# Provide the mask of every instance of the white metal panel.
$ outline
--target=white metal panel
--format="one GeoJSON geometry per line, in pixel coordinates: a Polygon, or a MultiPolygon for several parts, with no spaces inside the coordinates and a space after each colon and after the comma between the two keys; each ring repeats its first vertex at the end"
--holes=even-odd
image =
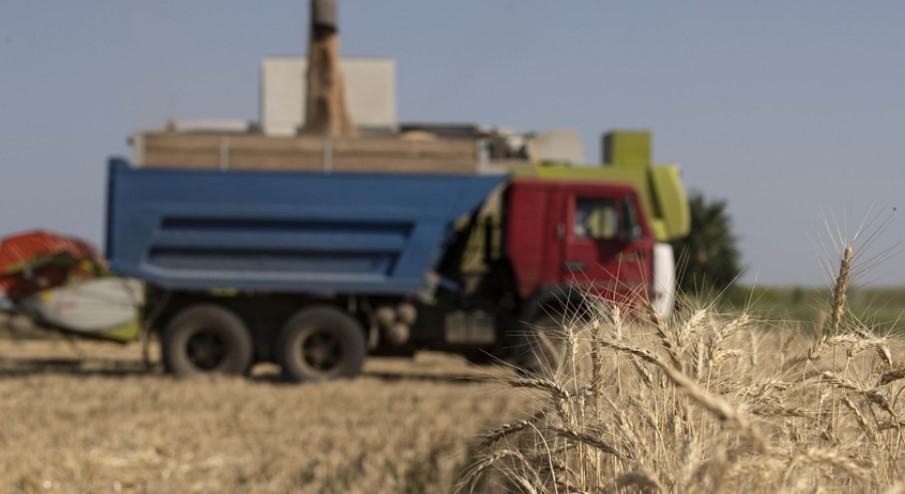
{"type": "Polygon", "coordinates": [[[172,130],[179,132],[199,132],[236,133],[248,133],[252,128],[252,123],[247,120],[239,119],[195,119],[191,120],[176,120],[171,122],[172,130]]]}
{"type": "Polygon", "coordinates": [[[673,307],[675,302],[676,280],[674,253],[671,245],[664,243],[655,243],[653,251],[653,294],[652,294],[654,309],[663,317],[669,317],[672,313],[673,307]]]}
{"type": "Polygon", "coordinates": [[[89,333],[102,331],[126,324],[135,319],[138,308],[143,302],[143,289],[140,281],[113,277],[104,277],[50,289],[31,296],[23,301],[23,305],[28,311],[37,315],[40,320],[71,330],[89,333]]]}
{"type": "Polygon", "coordinates": [[[580,134],[577,130],[571,130],[563,129],[544,132],[531,137],[528,141],[529,156],[534,160],[556,162],[562,162],[581,165],[586,163],[583,150],[583,145],[580,134]]]}

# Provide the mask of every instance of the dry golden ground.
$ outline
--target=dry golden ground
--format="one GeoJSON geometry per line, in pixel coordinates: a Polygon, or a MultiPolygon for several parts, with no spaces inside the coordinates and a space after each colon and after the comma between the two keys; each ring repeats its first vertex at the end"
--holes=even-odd
{"type": "Polygon", "coordinates": [[[527,397],[493,384],[469,382],[463,377],[487,374],[487,369],[475,369],[456,357],[426,353],[413,360],[372,358],[363,377],[350,381],[298,386],[277,382],[274,369],[262,369],[251,378],[212,378],[172,379],[156,371],[142,372],[139,347],[87,342],[0,340],[0,493],[39,492],[64,493],[99,492],[447,492],[470,458],[474,437],[483,430],[517,416],[527,407],[527,397]]]}

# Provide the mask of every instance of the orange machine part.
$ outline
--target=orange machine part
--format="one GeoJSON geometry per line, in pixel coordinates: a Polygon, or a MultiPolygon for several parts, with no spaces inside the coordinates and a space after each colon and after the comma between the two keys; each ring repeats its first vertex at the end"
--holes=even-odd
{"type": "Polygon", "coordinates": [[[0,241],[0,291],[12,299],[18,298],[49,288],[65,284],[74,277],[91,277],[102,262],[96,250],[88,243],[79,239],[43,231],[35,230],[9,236],[0,241]]]}

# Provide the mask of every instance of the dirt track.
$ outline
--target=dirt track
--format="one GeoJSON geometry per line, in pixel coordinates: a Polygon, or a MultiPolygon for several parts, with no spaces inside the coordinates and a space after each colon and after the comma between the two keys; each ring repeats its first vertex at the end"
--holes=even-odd
{"type": "Polygon", "coordinates": [[[469,444],[486,427],[517,416],[528,400],[495,384],[469,382],[466,378],[489,373],[469,367],[459,358],[427,353],[413,361],[372,359],[364,377],[352,381],[298,386],[277,382],[274,369],[262,369],[250,378],[197,378],[181,380],[142,371],[139,348],[85,342],[43,341],[16,342],[0,341],[0,492],[388,492],[446,492],[467,460],[469,444]]]}

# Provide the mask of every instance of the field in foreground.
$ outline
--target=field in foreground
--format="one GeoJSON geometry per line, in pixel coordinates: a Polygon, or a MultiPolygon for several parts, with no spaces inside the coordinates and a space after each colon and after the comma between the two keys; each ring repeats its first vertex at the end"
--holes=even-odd
{"type": "Polygon", "coordinates": [[[0,340],[0,492],[447,492],[469,460],[473,438],[487,428],[517,416],[527,403],[527,398],[494,384],[470,382],[466,379],[489,372],[477,370],[457,358],[440,354],[424,354],[413,360],[371,359],[362,378],[345,382],[299,386],[278,383],[273,369],[262,369],[249,379],[215,378],[175,379],[141,369],[139,347],[85,342],[0,340]]]}
{"type": "Polygon", "coordinates": [[[721,315],[708,307],[682,306],[674,318],[663,320],[649,307],[647,316],[613,307],[591,307],[587,318],[571,317],[561,321],[559,366],[536,377],[519,377],[500,369],[475,369],[454,357],[425,353],[415,360],[372,360],[362,378],[345,382],[300,386],[280,384],[272,367],[258,369],[249,379],[203,378],[180,380],[141,370],[138,348],[53,340],[0,343],[0,492],[445,492],[456,483],[465,493],[508,492],[552,493],[569,492],[865,492],[905,494],[905,340],[897,329],[847,310],[845,282],[838,282],[831,303],[813,321],[763,317],[760,307],[721,315]],[[501,378],[510,388],[480,380],[489,375],[501,378]]]}

